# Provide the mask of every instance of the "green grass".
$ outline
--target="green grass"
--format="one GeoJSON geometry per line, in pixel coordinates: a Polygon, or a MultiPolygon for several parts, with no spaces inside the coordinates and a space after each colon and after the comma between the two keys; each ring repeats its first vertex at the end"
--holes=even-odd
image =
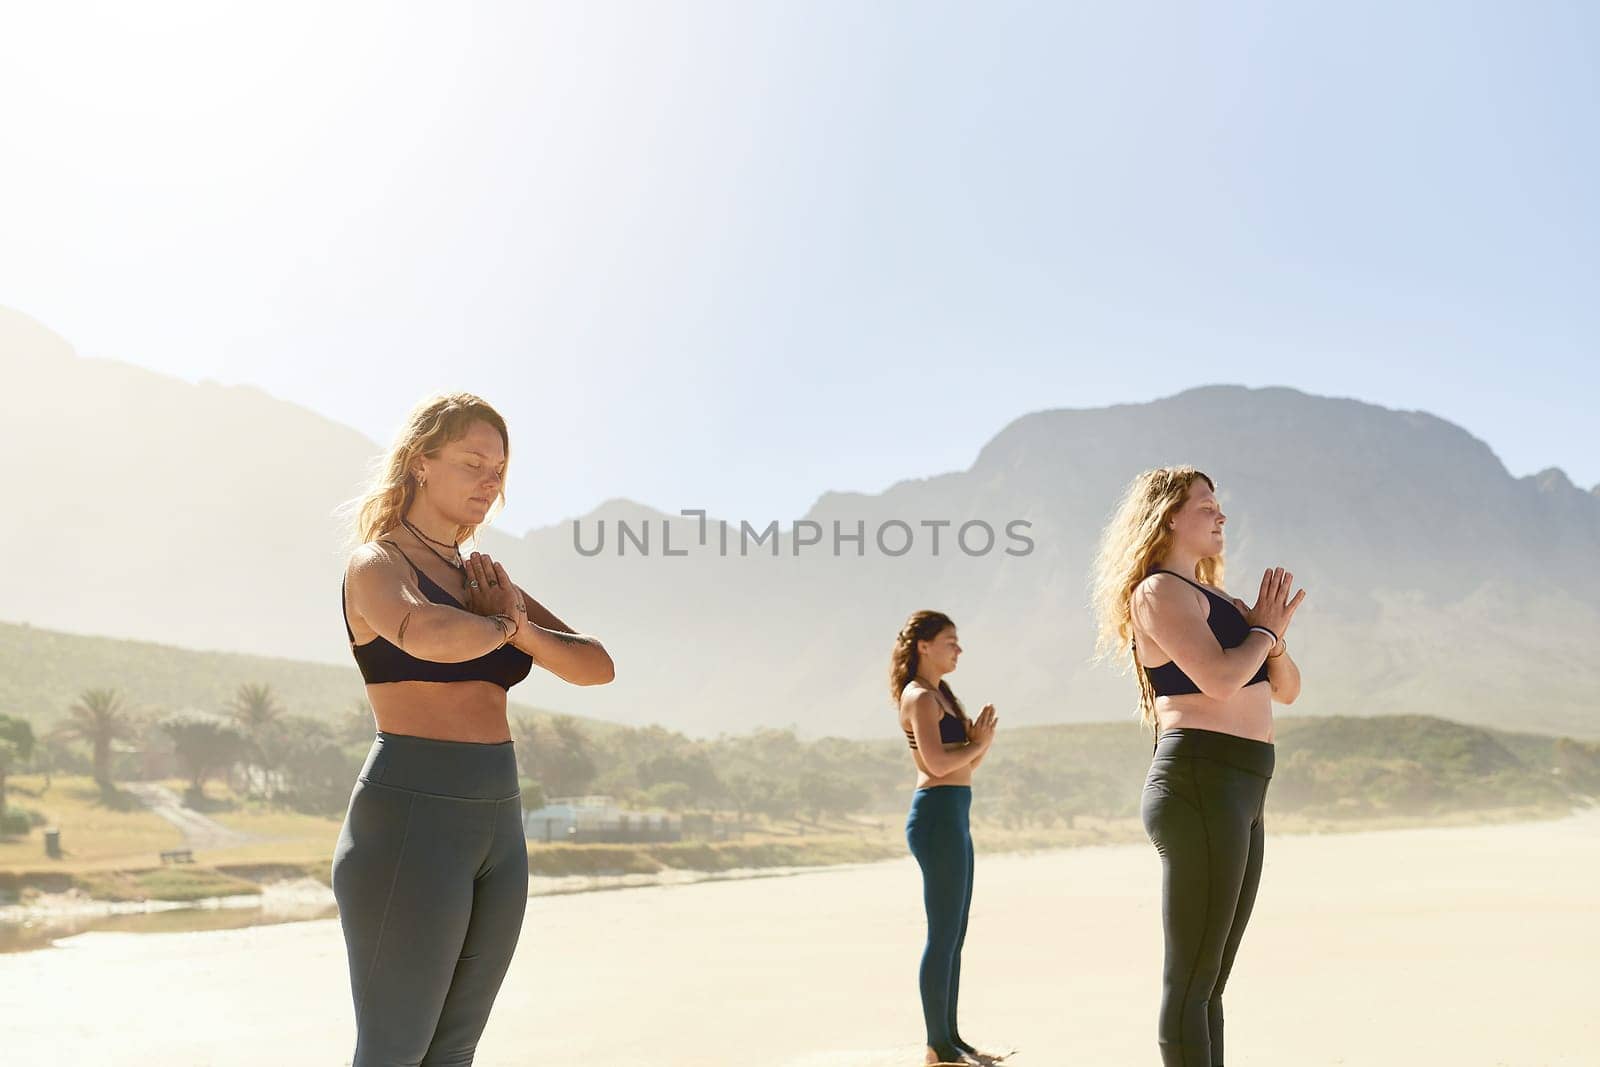
{"type": "Polygon", "coordinates": [[[149,900],[190,901],[219,896],[260,894],[261,886],[253,882],[198,865],[193,868],[176,866],[130,870],[88,872],[75,876],[75,886],[97,899],[116,901],[149,900]]]}
{"type": "Polygon", "coordinates": [[[54,776],[49,789],[45,791],[43,775],[16,775],[8,778],[8,807],[29,809],[44,815],[48,821],[20,837],[0,837],[0,872],[26,867],[56,869],[69,872],[125,866],[144,860],[158,863],[161,850],[183,847],[183,835],[177,827],[137,803],[137,799],[125,794],[113,807],[103,803],[98,786],[87,776],[54,776]],[[60,828],[63,859],[54,861],[45,855],[43,830],[48,827],[60,828]]]}

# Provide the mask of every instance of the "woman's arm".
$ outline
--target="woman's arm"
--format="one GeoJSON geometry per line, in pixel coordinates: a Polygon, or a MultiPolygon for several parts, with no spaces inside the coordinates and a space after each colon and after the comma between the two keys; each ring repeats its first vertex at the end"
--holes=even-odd
{"type": "Polygon", "coordinates": [[[911,697],[902,696],[902,705],[910,704],[908,710],[917,749],[929,771],[937,777],[943,777],[981,759],[988,749],[988,741],[969,742],[966,746],[949,750],[944,749],[938,725],[944,711],[932,692],[924,690],[911,697]]]}
{"type": "Polygon", "coordinates": [[[615,677],[614,663],[597,637],[577,633],[517,585],[527,611],[526,619],[510,642],[532,657],[535,663],[571,684],[592,685],[610,683],[615,677]]]}
{"type": "Polygon", "coordinates": [[[1267,659],[1268,677],[1273,699],[1282,704],[1292,704],[1300,693],[1301,679],[1299,668],[1287,652],[1286,640],[1281,639],[1267,659]]]}
{"type": "Polygon", "coordinates": [[[461,662],[477,658],[500,646],[505,634],[499,622],[450,605],[435,603],[423,595],[408,564],[369,544],[357,549],[347,566],[346,585],[351,605],[376,633],[414,657],[437,662],[461,662]]]}
{"type": "Polygon", "coordinates": [[[1208,625],[1203,604],[1193,589],[1176,576],[1155,573],[1133,591],[1130,608],[1136,621],[1206,695],[1218,700],[1226,700],[1241,689],[1260,666],[1272,639],[1258,631],[1252,631],[1240,646],[1223,649],[1208,625]]]}

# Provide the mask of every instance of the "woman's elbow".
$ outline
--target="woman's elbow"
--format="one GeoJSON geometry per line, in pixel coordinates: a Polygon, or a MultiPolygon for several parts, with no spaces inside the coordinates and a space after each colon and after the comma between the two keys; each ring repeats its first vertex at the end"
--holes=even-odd
{"type": "Polygon", "coordinates": [[[607,684],[613,681],[615,677],[615,663],[603,647],[597,646],[598,662],[594,664],[591,671],[579,684],[586,685],[600,685],[607,684]]]}

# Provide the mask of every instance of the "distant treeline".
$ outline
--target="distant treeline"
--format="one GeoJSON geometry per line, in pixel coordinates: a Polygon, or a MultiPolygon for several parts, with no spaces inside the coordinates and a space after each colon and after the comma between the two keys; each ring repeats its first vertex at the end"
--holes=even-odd
{"type": "MultiPolygon", "coordinates": [[[[1515,806],[1555,808],[1586,803],[1600,792],[1600,743],[1491,730],[1426,716],[1285,718],[1276,723],[1277,763],[1270,794],[1276,810],[1328,815],[1435,814],[1453,810],[1515,806]]],[[[582,788],[669,807],[715,807],[778,818],[903,811],[915,781],[904,741],[801,740],[780,729],[698,742],[659,728],[619,732],[603,742],[575,741],[582,731],[571,726],[568,744],[583,748],[592,771],[582,788]]],[[[1132,722],[1021,728],[1002,733],[976,777],[981,815],[1017,827],[1046,826],[1075,815],[1136,817],[1151,754],[1150,739],[1132,722]]],[[[547,763],[564,757],[537,731],[526,756],[534,777],[550,782],[547,763]]]]}
{"type": "MultiPolygon", "coordinates": [[[[511,723],[528,807],[550,796],[608,793],[630,806],[678,811],[716,811],[771,820],[817,820],[852,814],[902,813],[915,779],[904,740],[799,739],[791,731],[771,729],[713,739],[692,739],[664,728],[598,727],[570,717],[513,713],[511,723]]],[[[192,802],[203,805],[205,780],[225,777],[237,793],[297,810],[339,817],[373,738],[373,719],[365,701],[354,702],[332,722],[288,711],[269,685],[240,685],[230,702],[216,709],[133,710],[115,689],[86,690],[63,717],[37,732],[21,718],[0,715],[0,813],[5,809],[5,773],[92,773],[111,792],[117,780],[180,777],[190,780],[192,802]]],[[[1533,806],[1550,809],[1586,803],[1600,792],[1600,743],[1488,729],[1425,716],[1285,717],[1276,724],[1277,767],[1269,796],[1273,809],[1334,817],[1437,813],[1466,809],[1533,806]]],[[[1077,816],[1135,817],[1151,752],[1149,738],[1130,722],[1003,729],[975,781],[981,794],[974,816],[1016,827],[1047,827],[1077,816]]]]}

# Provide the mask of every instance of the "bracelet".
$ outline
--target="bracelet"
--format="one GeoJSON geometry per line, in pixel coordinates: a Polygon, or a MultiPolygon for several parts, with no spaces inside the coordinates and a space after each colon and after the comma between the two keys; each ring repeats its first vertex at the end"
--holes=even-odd
{"type": "Polygon", "coordinates": [[[498,613],[487,617],[495,621],[502,634],[501,644],[497,648],[502,647],[514,637],[520,627],[518,621],[503,613],[498,613]],[[501,619],[512,624],[509,630],[499,624],[501,619]]]}
{"type": "Polygon", "coordinates": [[[1250,631],[1258,631],[1263,633],[1272,638],[1274,648],[1280,639],[1273,631],[1263,626],[1254,625],[1250,627],[1250,631]]]}
{"type": "Polygon", "coordinates": [[[1275,653],[1269,651],[1267,658],[1269,659],[1274,658],[1282,658],[1287,652],[1287,647],[1285,642],[1284,651],[1275,653]]]}

